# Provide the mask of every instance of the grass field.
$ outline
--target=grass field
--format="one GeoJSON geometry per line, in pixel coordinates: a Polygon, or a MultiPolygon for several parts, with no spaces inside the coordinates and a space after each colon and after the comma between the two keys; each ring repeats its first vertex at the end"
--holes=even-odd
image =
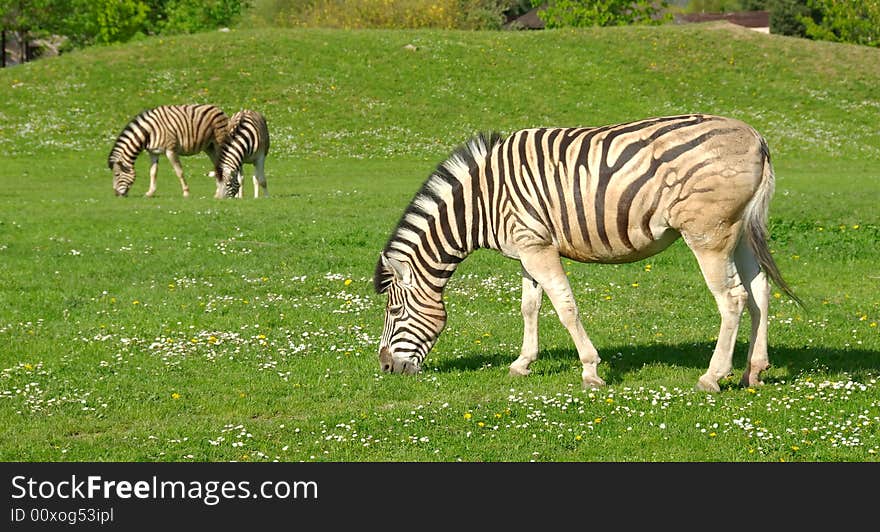
{"type": "Polygon", "coordinates": [[[531,32],[239,30],[95,48],[0,71],[0,454],[2,461],[875,461],[880,453],[880,208],[880,50],[762,35],[720,25],[531,32]],[[385,299],[372,292],[371,276],[378,254],[412,194],[449,151],[478,131],[549,125],[595,125],[682,112],[714,113],[745,119],[767,137],[777,172],[777,190],[771,209],[772,247],[781,270],[807,309],[779,296],[771,302],[770,363],[763,388],[739,388],[749,327],[741,327],[733,377],[722,381],[721,394],[695,393],[692,386],[707,367],[720,319],[690,251],[681,242],[643,262],[616,266],[566,264],[589,333],[600,352],[603,390],[582,390],[577,353],[548,302],[542,310],[541,356],[527,379],[506,375],[520,345],[519,264],[484,250],[465,260],[447,287],[448,324],[420,376],[381,375],[376,357],[385,299]],[[188,102],[215,103],[230,113],[249,106],[266,114],[273,140],[266,168],[270,199],[254,201],[248,180],[242,201],[214,201],[207,156],[183,158],[193,197],[185,200],[167,161],[161,159],[157,198],[146,199],[148,160],[142,155],[131,198],[114,198],[106,158],[115,137],[130,118],[148,106],[188,102]]]}

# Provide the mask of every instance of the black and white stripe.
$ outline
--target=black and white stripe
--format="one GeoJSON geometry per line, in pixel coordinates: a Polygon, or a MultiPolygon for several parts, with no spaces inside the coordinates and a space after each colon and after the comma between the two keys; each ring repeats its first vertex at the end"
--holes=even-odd
{"type": "Polygon", "coordinates": [[[387,371],[417,371],[445,325],[442,296],[444,286],[460,262],[477,248],[491,248],[522,262],[524,334],[522,354],[511,367],[511,374],[528,374],[528,365],[537,358],[537,310],[545,291],[573,338],[584,366],[584,385],[602,385],[595,369],[600,358],[580,324],[577,307],[559,260],[560,256],[582,262],[619,263],[639,260],[660,252],[681,236],[693,251],[722,314],[722,329],[709,370],[697,387],[717,390],[717,380],[729,370],[732,345],[742,309],[747,305],[752,317],[752,349],[743,382],[756,385],[759,374],[767,365],[766,346],[768,276],[787,294],[796,299],[780,275],[767,246],[767,213],[774,182],[767,143],[753,128],[735,119],[697,114],[654,118],[602,127],[524,129],[503,138],[496,134],[476,136],[438,166],[409,204],[382,252],[374,276],[376,291],[388,293],[388,305],[380,348],[381,367],[387,371]]]}
{"type": "Polygon", "coordinates": [[[184,196],[189,196],[189,188],[184,177],[178,156],[187,156],[204,152],[208,154],[214,166],[216,159],[217,151],[225,139],[228,121],[228,117],[217,106],[205,104],[189,104],[185,105],[165,105],[143,111],[133,118],[118,136],[108,158],[108,166],[114,173],[113,187],[116,195],[126,196],[135,180],[135,162],[141,151],[147,151],[151,157],[150,187],[146,195],[151,197],[155,192],[159,156],[164,153],[171,163],[180,181],[184,196]]]}
{"type": "Polygon", "coordinates": [[[254,197],[259,198],[261,188],[264,196],[268,196],[267,186],[264,170],[264,164],[269,148],[269,133],[266,119],[261,113],[251,110],[243,110],[233,115],[229,122],[229,133],[225,143],[221,146],[215,169],[215,175],[218,180],[218,193],[225,197],[242,197],[242,169],[244,162],[254,165],[254,197]]]}

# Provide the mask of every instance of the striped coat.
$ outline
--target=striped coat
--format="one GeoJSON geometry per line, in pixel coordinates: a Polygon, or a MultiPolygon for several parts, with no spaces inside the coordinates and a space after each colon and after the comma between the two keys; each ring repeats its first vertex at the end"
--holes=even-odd
{"type": "Polygon", "coordinates": [[[445,325],[442,290],[459,263],[477,248],[494,249],[522,263],[524,335],[520,357],[511,365],[511,374],[525,375],[538,354],[537,315],[545,292],[572,337],[583,365],[582,380],[589,387],[605,383],[597,374],[599,355],[583,328],[574,298],[559,257],[585,262],[618,263],[635,261],[657,254],[681,236],[696,255],[706,282],[717,301],[723,324],[709,368],[696,385],[701,389],[718,390],[717,381],[731,369],[732,352],[740,316],[747,305],[752,319],[752,341],[743,383],[759,384],[759,374],[767,365],[767,339],[768,276],[792,297],[767,248],[767,212],[775,184],[767,144],[754,129],[739,120],[709,115],[685,115],[653,118],[628,123],[588,128],[536,128],[517,131],[505,138],[481,134],[454,152],[427,180],[403,214],[381,254],[374,277],[377,292],[389,294],[380,349],[380,365],[386,371],[409,373],[417,371],[445,325]]]}
{"type": "Polygon", "coordinates": [[[148,152],[151,160],[150,183],[146,196],[151,197],[155,194],[159,155],[164,154],[168,158],[180,182],[184,197],[189,196],[189,187],[185,179],[179,157],[194,155],[205,151],[214,165],[216,161],[217,151],[225,140],[227,132],[228,118],[217,106],[203,104],[165,105],[143,111],[133,118],[118,136],[108,158],[108,166],[113,172],[113,186],[116,196],[126,196],[135,180],[135,161],[142,151],[148,152]]]}

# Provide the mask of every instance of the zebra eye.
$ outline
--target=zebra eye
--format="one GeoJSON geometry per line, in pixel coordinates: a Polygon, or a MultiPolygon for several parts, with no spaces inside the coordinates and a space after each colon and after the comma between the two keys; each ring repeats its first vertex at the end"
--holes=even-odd
{"type": "Polygon", "coordinates": [[[388,307],[388,311],[390,315],[397,317],[403,314],[403,305],[393,305],[388,307]]]}

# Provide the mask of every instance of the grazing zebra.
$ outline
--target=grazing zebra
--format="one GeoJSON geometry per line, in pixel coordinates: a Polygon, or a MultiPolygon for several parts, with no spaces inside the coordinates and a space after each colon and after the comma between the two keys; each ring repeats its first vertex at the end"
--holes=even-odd
{"type": "Polygon", "coordinates": [[[120,133],[109,155],[108,166],[113,172],[113,187],[117,196],[126,196],[135,180],[135,161],[140,153],[146,150],[151,158],[150,184],[146,197],[155,195],[159,156],[164,153],[172,165],[182,187],[184,197],[189,197],[189,189],[178,157],[193,155],[203,151],[211,158],[212,164],[216,162],[216,154],[226,135],[228,118],[217,106],[204,104],[161,106],[143,111],[132,119],[120,133]]]}
{"type": "Polygon", "coordinates": [[[251,163],[254,167],[253,183],[254,187],[254,198],[259,198],[261,188],[265,198],[268,194],[264,170],[264,164],[269,148],[269,133],[265,117],[257,111],[243,110],[233,115],[229,122],[229,131],[226,141],[221,147],[216,161],[214,174],[218,181],[218,196],[242,198],[242,168],[244,163],[251,163]]]}
{"type": "Polygon", "coordinates": [[[721,328],[707,372],[696,382],[698,390],[719,391],[718,381],[732,369],[732,355],[742,310],[747,306],[752,320],[748,364],[740,383],[749,386],[761,385],[760,373],[769,366],[767,348],[769,277],[788,295],[800,303],[782,278],[768,248],[767,217],[775,182],[766,141],[746,123],[725,117],[694,114],[653,118],[603,127],[523,129],[503,139],[497,134],[477,136],[458,149],[432,173],[409,204],[381,254],[373,279],[377,293],[387,293],[385,320],[379,347],[380,368],[391,373],[416,373],[447,322],[442,290],[461,261],[477,248],[490,248],[521,262],[524,330],[521,354],[510,366],[511,375],[526,375],[538,355],[538,316],[544,291],[573,340],[582,364],[583,386],[596,387],[605,384],[596,372],[600,359],[579,318],[579,310],[559,257],[582,262],[626,263],[654,256],[681,236],[696,257],[721,315],[721,328]]]}

